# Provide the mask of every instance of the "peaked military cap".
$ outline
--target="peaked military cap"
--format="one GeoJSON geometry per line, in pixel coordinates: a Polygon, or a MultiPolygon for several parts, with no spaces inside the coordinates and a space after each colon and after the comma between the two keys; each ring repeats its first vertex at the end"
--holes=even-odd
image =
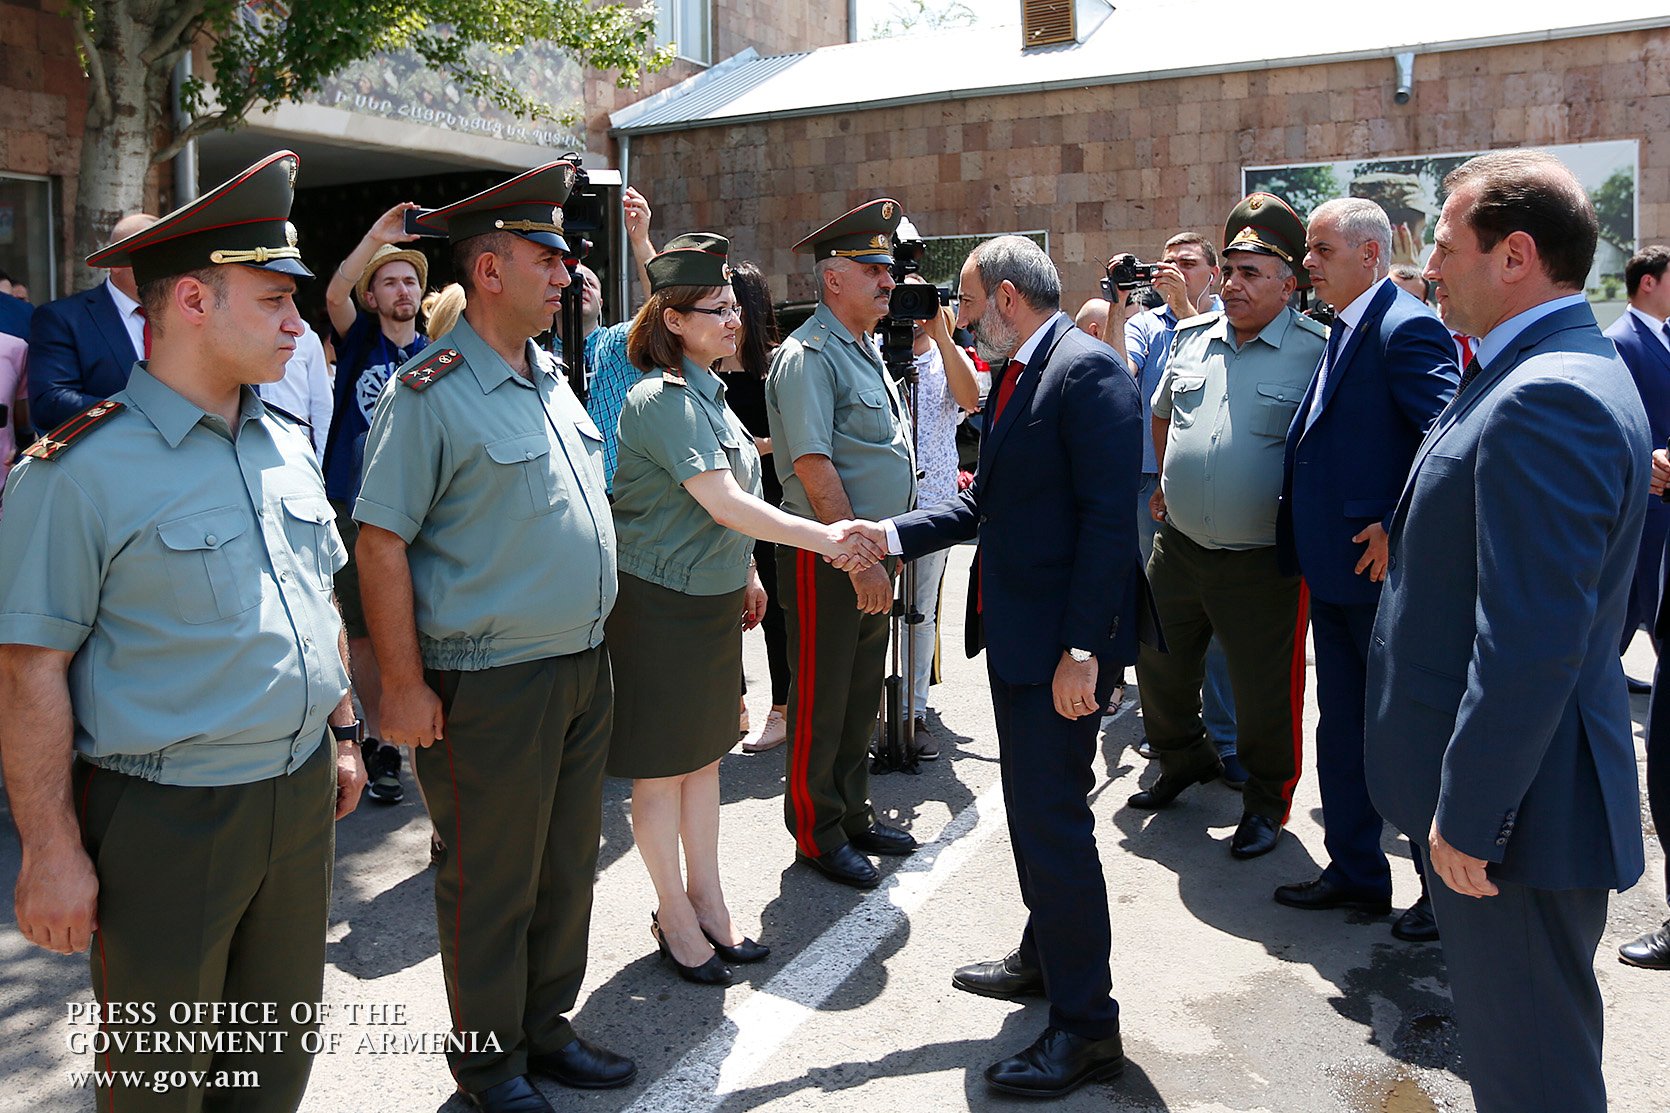
{"type": "Polygon", "coordinates": [[[674,286],[713,287],[727,285],[731,279],[731,270],[728,264],[728,239],[714,233],[701,232],[682,235],[666,243],[662,251],[646,262],[652,292],[674,286]]]}
{"type": "Polygon", "coordinates": [[[1304,223],[1283,199],[1268,193],[1256,192],[1247,196],[1232,210],[1225,227],[1224,252],[1245,251],[1278,257],[1287,264],[1298,280],[1300,289],[1308,289],[1310,285],[1309,275],[1302,263],[1306,248],[1306,231],[1304,223]]]}
{"type": "Polygon", "coordinates": [[[542,246],[566,252],[570,249],[562,235],[562,206],[569,196],[575,177],[575,167],[567,161],[556,161],[535,168],[463,200],[421,213],[413,219],[415,223],[454,242],[497,231],[511,232],[542,246]]]}
{"type": "Polygon", "coordinates": [[[891,238],[903,215],[901,204],[890,198],[881,198],[863,204],[817,230],[794,246],[795,253],[812,253],[817,261],[833,258],[845,258],[864,263],[892,264],[891,238]]]}
{"type": "Polygon", "coordinates": [[[239,264],[300,277],[314,277],[301,261],[295,227],[288,222],[300,157],[287,150],[273,153],[232,178],[138,232],[87,257],[89,267],[132,267],[136,282],[142,286],[151,281],[217,265],[239,264]]]}

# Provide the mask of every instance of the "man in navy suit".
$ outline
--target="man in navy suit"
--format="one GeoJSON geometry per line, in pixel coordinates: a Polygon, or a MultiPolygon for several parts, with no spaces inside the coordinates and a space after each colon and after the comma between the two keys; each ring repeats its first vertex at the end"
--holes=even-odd
{"type": "MultiPolygon", "coordinates": [[[[1653,446],[1664,447],[1670,434],[1670,332],[1665,319],[1670,316],[1670,286],[1665,273],[1670,263],[1670,248],[1653,244],[1631,258],[1624,268],[1629,307],[1604,333],[1614,344],[1633,377],[1649,420],[1653,446]]],[[[1619,651],[1625,650],[1637,630],[1644,626],[1657,642],[1653,627],[1658,612],[1660,571],[1670,527],[1670,505],[1650,498],[1630,596],[1630,606],[1619,651]]],[[[1650,690],[1649,684],[1631,679],[1631,692],[1642,693],[1650,690]]]]}
{"type": "MultiPolygon", "coordinates": [[[[30,417],[37,431],[48,431],[97,402],[125,388],[134,361],[145,358],[145,324],[131,267],[110,268],[107,280],[97,286],[38,307],[32,321],[28,369],[30,417]]],[[[125,240],[158,220],[147,214],[132,214],[121,219],[112,230],[110,242],[125,240]]]]}
{"type": "MultiPolygon", "coordinates": [[[[1606,332],[1633,376],[1647,414],[1654,449],[1654,496],[1659,495],[1670,476],[1670,454],[1664,449],[1670,433],[1670,322],[1670,273],[1670,248],[1653,244],[1630,259],[1624,268],[1630,308],[1606,332]]],[[[1670,507],[1658,497],[1650,497],[1630,597],[1630,610],[1623,634],[1625,646],[1645,616],[1657,647],[1670,632],[1670,613],[1666,612],[1662,581],[1670,507]]],[[[1670,697],[1661,695],[1657,683],[1663,660],[1655,673],[1647,733],[1647,795],[1661,843],[1670,838],[1670,697]]],[[[1630,965],[1670,971],[1670,921],[1620,946],[1620,960],[1630,965]]],[[[1670,894],[1670,869],[1667,865],[1666,886],[1670,894]]]]}
{"type": "Polygon", "coordinates": [[[872,535],[908,560],[978,536],[980,548],[969,593],[969,630],[985,634],[1006,808],[1022,895],[1030,914],[1020,945],[1008,958],[960,968],[952,980],[957,989],[1003,999],[1043,994],[1051,1004],[1049,1027],[1028,1049],[989,1067],[985,1077],[995,1089],[1032,1096],[1057,1096],[1124,1069],[1117,1005],[1111,995],[1109,913],[1089,801],[1099,721],[1121,667],[1135,662],[1139,617],[1147,599],[1131,507],[1140,477],[1142,422],[1137,388],[1120,360],[1119,329],[1098,342],[1059,312],[1060,276],[1042,249],[1022,236],[1003,236],[976,247],[961,271],[959,325],[971,329],[979,353],[995,370],[975,484],[950,504],[899,516],[872,535]]]}
{"type": "MultiPolygon", "coordinates": [[[[1276,901],[1300,909],[1354,908],[1384,915],[1391,908],[1392,876],[1381,842],[1383,820],[1369,799],[1363,773],[1363,722],[1369,641],[1387,563],[1386,528],[1420,439],[1452,397],[1459,376],[1453,342],[1436,315],[1387,277],[1393,230],[1384,209],[1370,200],[1353,198],[1328,201],[1311,214],[1303,263],[1320,298],[1337,309],[1327,348],[1287,434],[1283,491],[1277,517],[1277,541],[1284,572],[1302,573],[1309,588],[1319,716],[1316,732],[1316,760],[1329,862],[1319,878],[1275,889],[1276,901]]],[[[1437,938],[1424,885],[1422,898],[1393,925],[1394,935],[1414,941],[1437,938]]]]}
{"type": "Polygon", "coordinates": [[[1392,519],[1386,581],[1371,640],[1365,758],[1370,796],[1381,813],[1422,845],[1465,1057],[1479,1113],[1603,1113],[1602,1002],[1593,967],[1611,890],[1628,888],[1643,872],[1640,808],[1628,697],[1617,653],[1649,490],[1649,426],[1633,382],[1582,296],[1597,241],[1597,218],[1583,187],[1562,163],[1542,151],[1499,151],[1471,160],[1445,178],[1447,196],[1425,276],[1437,284],[1445,323],[1480,340],[1453,401],[1423,440],[1392,519]]]}

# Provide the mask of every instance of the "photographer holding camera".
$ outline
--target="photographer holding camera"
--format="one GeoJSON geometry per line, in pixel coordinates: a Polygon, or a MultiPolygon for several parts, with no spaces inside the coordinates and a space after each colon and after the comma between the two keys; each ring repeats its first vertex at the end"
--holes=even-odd
{"type": "MultiPolygon", "coordinates": [[[[1129,255],[1109,260],[1110,282],[1121,292],[1147,285],[1165,301],[1159,308],[1135,315],[1125,323],[1126,356],[1139,382],[1145,427],[1151,418],[1154,391],[1164,375],[1174,333],[1180,320],[1223,309],[1216,293],[1222,274],[1214,246],[1196,232],[1181,232],[1167,240],[1160,264],[1137,264],[1129,255]],[[1114,276],[1114,268],[1122,259],[1152,272],[1114,276]]],[[[1226,660],[1216,638],[1208,650],[1202,698],[1205,727],[1224,766],[1224,781],[1234,788],[1244,784],[1248,776],[1238,760],[1236,723],[1226,660]]],[[[1139,541],[1145,566],[1150,557],[1159,523],[1150,510],[1150,502],[1160,482],[1154,441],[1144,438],[1143,474],[1136,507],[1139,541]]],[[[1137,747],[1144,757],[1154,757],[1146,738],[1137,747]]]]}

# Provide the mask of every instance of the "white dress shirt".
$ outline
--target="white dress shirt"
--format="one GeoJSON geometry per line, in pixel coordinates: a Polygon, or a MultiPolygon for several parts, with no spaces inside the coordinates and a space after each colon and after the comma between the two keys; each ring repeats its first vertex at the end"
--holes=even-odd
{"type": "Polygon", "coordinates": [[[140,303],[118,288],[107,278],[104,285],[132,342],[136,360],[145,357],[144,338],[145,318],[141,311],[140,303]]]}

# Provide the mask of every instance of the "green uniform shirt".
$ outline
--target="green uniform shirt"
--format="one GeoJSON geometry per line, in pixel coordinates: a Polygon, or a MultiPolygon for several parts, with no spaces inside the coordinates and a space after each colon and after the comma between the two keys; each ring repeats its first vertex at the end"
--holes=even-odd
{"type": "Polygon", "coordinates": [[[614,513],[619,542],[619,569],[640,579],[695,596],[726,594],[744,587],[754,539],[718,524],[681,484],[704,472],[729,468],[738,486],[758,498],[761,494],[760,461],[750,433],[725,403],[725,386],[708,370],[686,359],[682,377],[657,371],[644,373],[629,390],[619,420],[614,513]]]}
{"type": "Polygon", "coordinates": [[[915,473],[908,420],[893,383],[868,336],[855,339],[826,306],[819,303],[812,317],[792,333],[775,354],[766,385],[767,412],[775,465],[784,490],[783,510],[816,521],[817,516],[792,464],[803,455],[818,454],[829,456],[850,500],[855,518],[879,520],[909,511],[915,500],[915,473]]]}
{"type": "Polygon", "coordinates": [[[9,477],[0,529],[0,643],[32,645],[74,653],[68,675],[77,753],[98,765],[166,785],[219,786],[253,782],[297,771],[321,744],[328,717],[349,685],[339,651],[340,621],[332,601],[332,577],[346,560],[308,437],[302,429],[268,411],[252,391],[244,388],[235,440],[223,417],[205,413],[138,365],[114,400],[125,405],[52,460],[26,458],[9,477]]]}
{"type": "Polygon", "coordinates": [[[445,340],[407,363],[407,368],[430,361],[449,346],[461,356],[422,390],[395,377],[379,399],[365,445],[363,481],[353,518],[387,530],[406,540],[421,657],[429,668],[476,670],[579,652],[600,645],[616,592],[615,538],[604,486],[601,435],[552,359],[529,340],[525,350],[532,378],[519,376],[462,318],[445,340]]]}
{"type": "Polygon", "coordinates": [[[1290,309],[1285,309],[1256,336],[1237,348],[1228,320],[1222,313],[1210,313],[1178,324],[1167,365],[1151,402],[1154,416],[1170,421],[1160,481],[1169,522],[1203,547],[1242,550],[1275,545],[1278,502],[1282,486],[1286,433],[1326,344],[1324,327],[1290,309]]]}

